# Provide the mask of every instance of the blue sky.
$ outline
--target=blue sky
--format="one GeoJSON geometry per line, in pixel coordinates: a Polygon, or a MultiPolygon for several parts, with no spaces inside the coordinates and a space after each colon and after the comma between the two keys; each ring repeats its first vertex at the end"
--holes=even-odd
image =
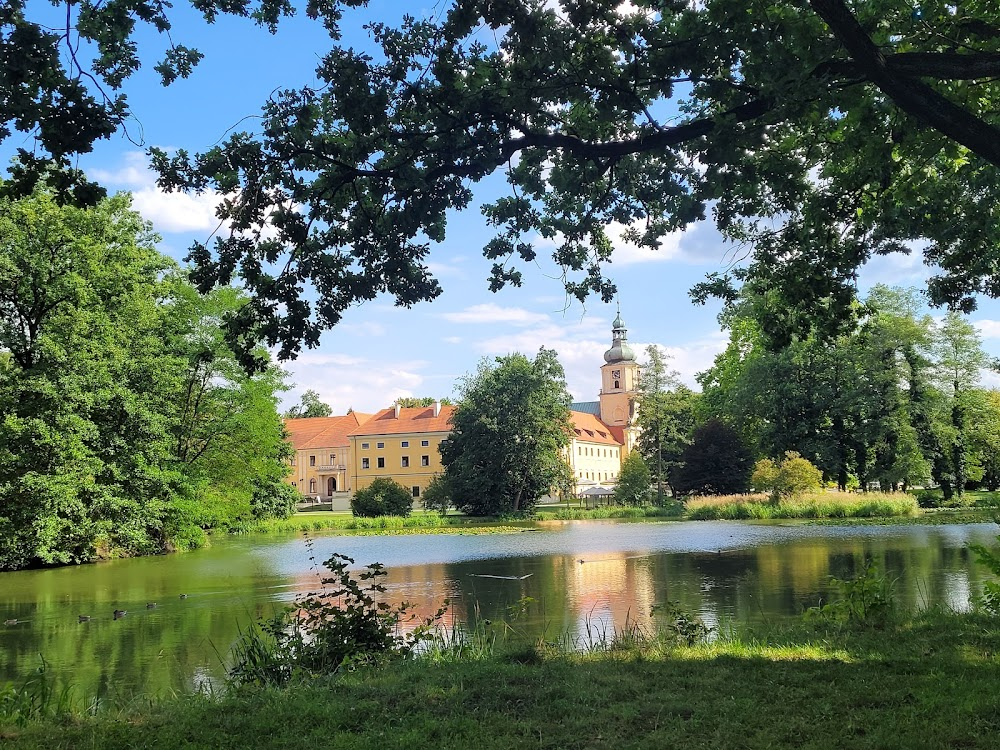
{"type": "MultiPolygon", "coordinates": [[[[320,347],[285,365],[295,386],[285,397],[286,404],[294,403],[305,388],[316,390],[336,410],[377,411],[401,395],[451,396],[457,378],[474,370],[479,358],[519,351],[531,354],[544,345],[559,352],[573,397],[582,400],[596,399],[603,351],[609,347],[614,307],[593,299],[585,305],[565,298],[557,270],[542,246],[538,265],[525,268],[525,286],[491,295],[486,280],[491,263],[482,258],[481,249],[491,235],[477,207],[450,216],[446,241],[432,249],[430,263],[445,291],[437,300],[408,309],[394,308],[390,299],[380,299],[348,311],[342,324],[324,335],[320,347]]],[[[275,89],[301,87],[314,79],[313,69],[328,45],[322,29],[303,18],[285,22],[275,37],[245,20],[225,18],[208,27],[178,2],[173,41],[202,49],[206,56],[191,78],[163,89],[150,61],[125,87],[137,120],[129,124],[131,140],[120,134],[80,159],[79,166],[111,189],[133,191],[135,206],[163,236],[161,250],[180,261],[193,239],[206,240],[217,226],[212,210],[218,196],[166,194],[156,189],[143,152],[149,146],[203,151],[225,136],[229,128],[253,130],[260,103],[275,89]]],[[[610,274],[616,282],[630,341],[637,350],[652,342],[663,346],[685,382],[693,386],[695,373],[708,367],[727,340],[717,324],[718,305],[694,306],[686,292],[708,272],[726,269],[733,253],[708,222],[668,238],[660,252],[642,251],[619,242],[610,274]]],[[[861,272],[861,291],[875,283],[921,287],[929,273],[917,256],[892,256],[875,260],[861,272]]],[[[970,317],[983,332],[985,348],[1000,357],[1000,303],[982,298],[979,310],[970,317]]],[[[372,2],[369,14],[426,11],[405,2],[372,2]]],[[[4,160],[16,146],[30,148],[31,140],[18,135],[0,147],[4,160]]],[[[476,192],[479,203],[494,198],[497,180],[476,192]]],[[[159,54],[164,42],[154,33],[139,39],[159,54]]],[[[358,47],[368,46],[368,39],[355,31],[343,40],[358,47]]],[[[1000,382],[988,374],[990,386],[1000,382]]]]}

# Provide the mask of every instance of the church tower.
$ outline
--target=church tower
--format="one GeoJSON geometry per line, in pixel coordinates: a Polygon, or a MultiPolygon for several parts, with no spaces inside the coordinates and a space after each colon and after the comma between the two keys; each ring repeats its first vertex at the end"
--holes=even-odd
{"type": "Polygon", "coordinates": [[[605,352],[604,357],[606,364],[601,367],[602,375],[602,385],[600,395],[600,418],[606,425],[627,428],[632,424],[635,413],[635,396],[638,384],[639,370],[634,351],[628,345],[626,336],[627,330],[619,312],[613,322],[611,348],[605,352]]]}

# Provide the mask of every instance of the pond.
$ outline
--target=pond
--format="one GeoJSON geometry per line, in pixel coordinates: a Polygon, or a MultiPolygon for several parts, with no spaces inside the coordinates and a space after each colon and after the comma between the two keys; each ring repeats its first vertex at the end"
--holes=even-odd
{"type": "Polygon", "coordinates": [[[25,680],[44,662],[48,674],[80,696],[127,696],[137,692],[158,695],[223,680],[225,658],[241,627],[316,588],[322,562],[335,551],[355,558],[358,567],[377,561],[388,567],[388,600],[412,602],[421,616],[435,611],[447,597],[451,602],[445,625],[504,620],[525,596],[532,600],[513,624],[528,637],[596,637],[627,621],[647,622],[653,605],[673,601],[698,614],[710,625],[791,618],[830,595],[829,576],[852,576],[870,555],[894,580],[898,602],[909,609],[939,604],[965,610],[986,575],[967,548],[968,543],[996,544],[995,524],[866,526],[833,526],[796,523],[575,521],[538,523],[514,533],[480,535],[314,536],[309,545],[300,537],[267,536],[215,538],[211,547],[187,554],[113,561],[87,566],[0,574],[0,620],[18,619],[17,625],[0,626],[0,683],[25,680]],[[115,609],[128,611],[120,620],[112,617],[115,609]]]}

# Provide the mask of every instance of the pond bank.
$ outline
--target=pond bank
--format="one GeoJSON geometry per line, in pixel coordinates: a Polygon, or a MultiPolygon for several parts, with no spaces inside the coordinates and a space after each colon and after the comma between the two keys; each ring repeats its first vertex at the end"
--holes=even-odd
{"type": "Polygon", "coordinates": [[[482,660],[418,659],[381,668],[366,668],[288,688],[243,688],[218,696],[191,694],[169,699],[137,700],[124,709],[93,716],[48,716],[26,726],[0,725],[0,737],[9,748],[99,748],[254,747],[265,738],[269,747],[403,748],[409,750],[536,747],[641,748],[667,747],[818,748],[836,747],[995,748],[1000,719],[995,687],[1000,677],[1000,622],[980,615],[934,613],[886,630],[844,630],[800,624],[730,633],[711,644],[687,646],[641,643],[577,655],[530,647],[495,653],[482,660]]]}

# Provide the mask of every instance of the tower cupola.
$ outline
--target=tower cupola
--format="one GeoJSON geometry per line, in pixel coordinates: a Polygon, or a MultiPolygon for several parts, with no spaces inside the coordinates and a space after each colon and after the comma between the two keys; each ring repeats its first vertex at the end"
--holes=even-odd
{"type": "Polygon", "coordinates": [[[612,347],[604,353],[604,358],[606,363],[610,364],[622,362],[635,362],[636,358],[635,354],[627,342],[627,330],[624,323],[621,318],[619,310],[612,324],[612,347]]]}

